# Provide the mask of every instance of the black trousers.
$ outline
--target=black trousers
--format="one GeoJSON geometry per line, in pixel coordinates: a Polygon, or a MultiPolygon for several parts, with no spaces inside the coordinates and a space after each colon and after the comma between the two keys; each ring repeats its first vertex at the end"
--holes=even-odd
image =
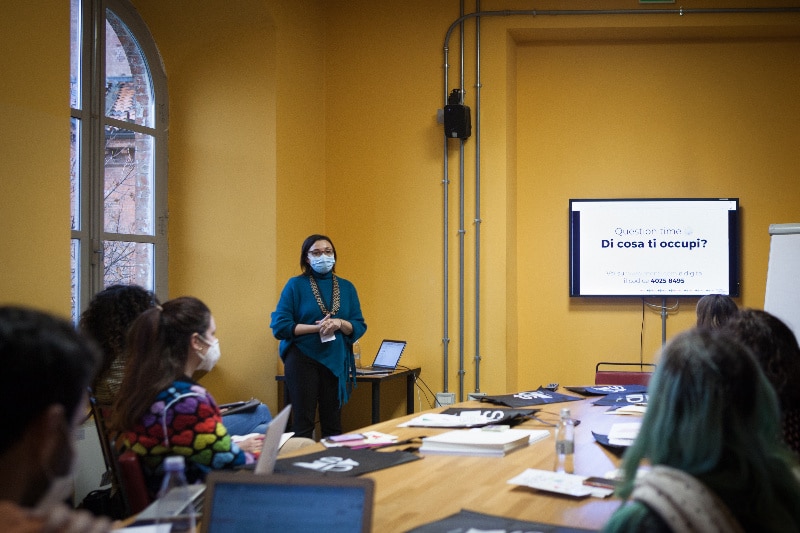
{"type": "Polygon", "coordinates": [[[326,367],[320,363],[306,356],[294,346],[290,346],[284,358],[284,367],[286,383],[292,408],[292,430],[297,437],[313,438],[316,413],[318,408],[322,438],[335,435],[341,434],[341,411],[338,395],[338,378],[326,367]]]}

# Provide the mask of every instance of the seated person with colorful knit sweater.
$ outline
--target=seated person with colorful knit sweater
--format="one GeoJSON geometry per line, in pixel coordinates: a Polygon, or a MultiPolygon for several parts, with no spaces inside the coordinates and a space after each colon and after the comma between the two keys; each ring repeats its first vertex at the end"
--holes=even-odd
{"type": "Polygon", "coordinates": [[[186,459],[186,474],[189,482],[203,481],[210,470],[231,468],[254,462],[254,456],[261,448],[263,436],[250,438],[235,444],[223,422],[219,407],[209,392],[190,377],[198,370],[210,371],[220,358],[219,343],[215,336],[216,324],[208,307],[196,297],[180,297],[145,311],[134,321],[129,332],[126,370],[118,397],[114,405],[115,428],[121,431],[124,444],[140,456],[149,491],[155,496],[163,475],[163,460],[170,455],[183,455],[186,459]]]}

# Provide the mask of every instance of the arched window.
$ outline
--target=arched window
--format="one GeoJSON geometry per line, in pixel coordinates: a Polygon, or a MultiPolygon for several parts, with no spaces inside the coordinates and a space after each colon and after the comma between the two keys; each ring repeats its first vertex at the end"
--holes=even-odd
{"type": "Polygon", "coordinates": [[[71,0],[71,174],[71,226],[72,314],[75,321],[94,293],[112,284],[137,284],[167,296],[167,107],[166,78],[157,49],[147,27],[127,0],[71,0]]]}

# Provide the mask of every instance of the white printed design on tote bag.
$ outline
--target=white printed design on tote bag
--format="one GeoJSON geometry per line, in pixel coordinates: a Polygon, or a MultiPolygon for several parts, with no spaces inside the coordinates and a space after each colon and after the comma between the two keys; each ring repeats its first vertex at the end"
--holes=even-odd
{"type": "Polygon", "coordinates": [[[351,459],[344,459],[340,457],[330,456],[326,457],[322,457],[310,463],[306,462],[301,462],[293,463],[294,466],[322,472],[347,472],[359,466],[359,463],[351,459]]]}

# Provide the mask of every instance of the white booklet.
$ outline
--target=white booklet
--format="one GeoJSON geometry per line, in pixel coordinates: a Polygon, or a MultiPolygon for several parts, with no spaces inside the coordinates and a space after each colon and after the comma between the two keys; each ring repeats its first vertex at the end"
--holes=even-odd
{"type": "Polygon", "coordinates": [[[613,490],[585,484],[588,477],[572,474],[535,469],[526,469],[525,471],[511,479],[506,483],[525,486],[540,490],[562,494],[579,498],[589,496],[604,498],[613,494],[613,490]]]}
{"type": "Polygon", "coordinates": [[[478,410],[471,412],[463,412],[459,414],[429,413],[418,416],[409,421],[399,424],[398,427],[458,427],[483,426],[490,424],[495,420],[487,415],[483,414],[478,410]]]}
{"type": "Polygon", "coordinates": [[[528,445],[529,443],[549,436],[549,430],[498,429],[490,427],[455,430],[449,431],[435,436],[423,438],[420,453],[495,456],[502,456],[509,452],[528,445]]]}
{"type": "Polygon", "coordinates": [[[636,438],[641,426],[641,422],[631,422],[629,423],[616,423],[612,425],[608,435],[608,440],[609,444],[620,446],[630,446],[636,438]]]}

